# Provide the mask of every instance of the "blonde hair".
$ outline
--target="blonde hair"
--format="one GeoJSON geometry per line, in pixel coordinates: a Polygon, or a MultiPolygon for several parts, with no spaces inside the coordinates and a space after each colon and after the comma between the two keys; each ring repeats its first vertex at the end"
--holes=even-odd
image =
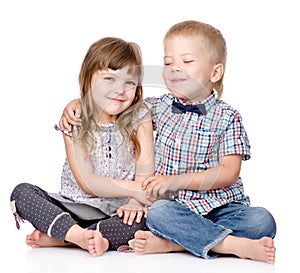
{"type": "Polygon", "coordinates": [[[95,72],[99,70],[118,70],[128,66],[130,66],[129,71],[132,75],[137,76],[138,82],[134,99],[131,106],[118,115],[116,122],[125,140],[127,139],[133,143],[135,150],[137,156],[140,152],[140,146],[133,127],[132,121],[139,107],[143,102],[143,97],[142,80],[143,76],[142,57],[140,47],[135,43],[125,41],[119,38],[111,37],[106,37],[97,41],[90,46],[83,61],[79,75],[79,80],[82,109],[81,115],[82,123],[82,127],[77,127],[78,133],[77,137],[80,141],[87,155],[94,149],[94,136],[92,132],[95,128],[100,133],[101,133],[98,126],[96,126],[99,113],[91,95],[91,87],[92,77],[95,72]]]}
{"type": "MultiPolygon", "coordinates": [[[[201,43],[207,51],[209,58],[213,63],[217,64],[221,63],[224,67],[224,71],[225,71],[227,52],[226,42],[222,34],[219,30],[212,26],[208,24],[193,20],[188,20],[176,24],[171,27],[166,33],[164,38],[164,42],[169,38],[175,35],[190,36],[194,37],[199,38],[201,43]]],[[[223,84],[224,72],[221,78],[218,82],[216,82],[213,88],[218,92],[218,99],[220,99],[222,95],[223,91],[223,84]]]]}

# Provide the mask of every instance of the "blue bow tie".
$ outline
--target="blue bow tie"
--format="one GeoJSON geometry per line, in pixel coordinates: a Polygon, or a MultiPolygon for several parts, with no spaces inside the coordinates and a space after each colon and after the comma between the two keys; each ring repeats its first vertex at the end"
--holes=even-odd
{"type": "Polygon", "coordinates": [[[206,109],[204,104],[190,105],[184,105],[181,103],[177,102],[173,100],[172,107],[172,112],[175,113],[180,113],[193,112],[199,114],[206,115],[206,109]]]}

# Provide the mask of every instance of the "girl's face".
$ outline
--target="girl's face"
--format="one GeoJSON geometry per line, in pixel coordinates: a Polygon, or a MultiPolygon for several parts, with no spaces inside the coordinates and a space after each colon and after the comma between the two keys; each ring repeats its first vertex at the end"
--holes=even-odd
{"type": "Polygon", "coordinates": [[[100,112],[99,123],[108,123],[120,113],[129,107],[132,103],[134,99],[136,90],[138,83],[138,78],[135,76],[128,73],[129,67],[124,68],[116,71],[111,69],[99,71],[99,70],[94,73],[92,77],[92,83],[91,81],[92,88],[91,92],[94,103],[96,104],[100,112]]]}
{"type": "Polygon", "coordinates": [[[164,66],[163,75],[165,83],[170,92],[175,96],[192,102],[202,100],[209,96],[212,90],[211,76],[212,76],[213,65],[210,61],[207,52],[200,42],[197,38],[181,36],[176,35],[167,39],[164,44],[164,66]]]}

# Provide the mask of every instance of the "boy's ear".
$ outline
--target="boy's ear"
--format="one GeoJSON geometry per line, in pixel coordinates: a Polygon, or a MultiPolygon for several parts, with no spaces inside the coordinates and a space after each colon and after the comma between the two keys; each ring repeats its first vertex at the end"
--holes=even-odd
{"type": "Polygon", "coordinates": [[[214,65],[212,69],[211,79],[209,80],[214,83],[218,81],[222,78],[224,71],[224,67],[222,63],[220,63],[215,65],[214,65]]]}

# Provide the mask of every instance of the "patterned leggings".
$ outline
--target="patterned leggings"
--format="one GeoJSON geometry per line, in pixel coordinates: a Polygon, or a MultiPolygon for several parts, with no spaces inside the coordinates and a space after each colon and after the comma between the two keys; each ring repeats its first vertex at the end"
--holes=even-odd
{"type": "Polygon", "coordinates": [[[45,233],[51,237],[56,238],[63,242],[68,231],[75,223],[82,227],[93,230],[97,230],[101,232],[104,238],[108,239],[109,243],[109,250],[117,250],[120,245],[128,245],[128,241],[134,238],[134,233],[138,230],[146,230],[145,219],[139,224],[135,222],[131,226],[124,224],[122,219],[117,216],[95,221],[87,221],[80,219],[61,205],[58,201],[49,196],[47,192],[34,185],[26,183],[21,183],[14,188],[10,199],[13,205],[14,213],[15,218],[19,217],[30,222],[35,228],[45,233]]]}

